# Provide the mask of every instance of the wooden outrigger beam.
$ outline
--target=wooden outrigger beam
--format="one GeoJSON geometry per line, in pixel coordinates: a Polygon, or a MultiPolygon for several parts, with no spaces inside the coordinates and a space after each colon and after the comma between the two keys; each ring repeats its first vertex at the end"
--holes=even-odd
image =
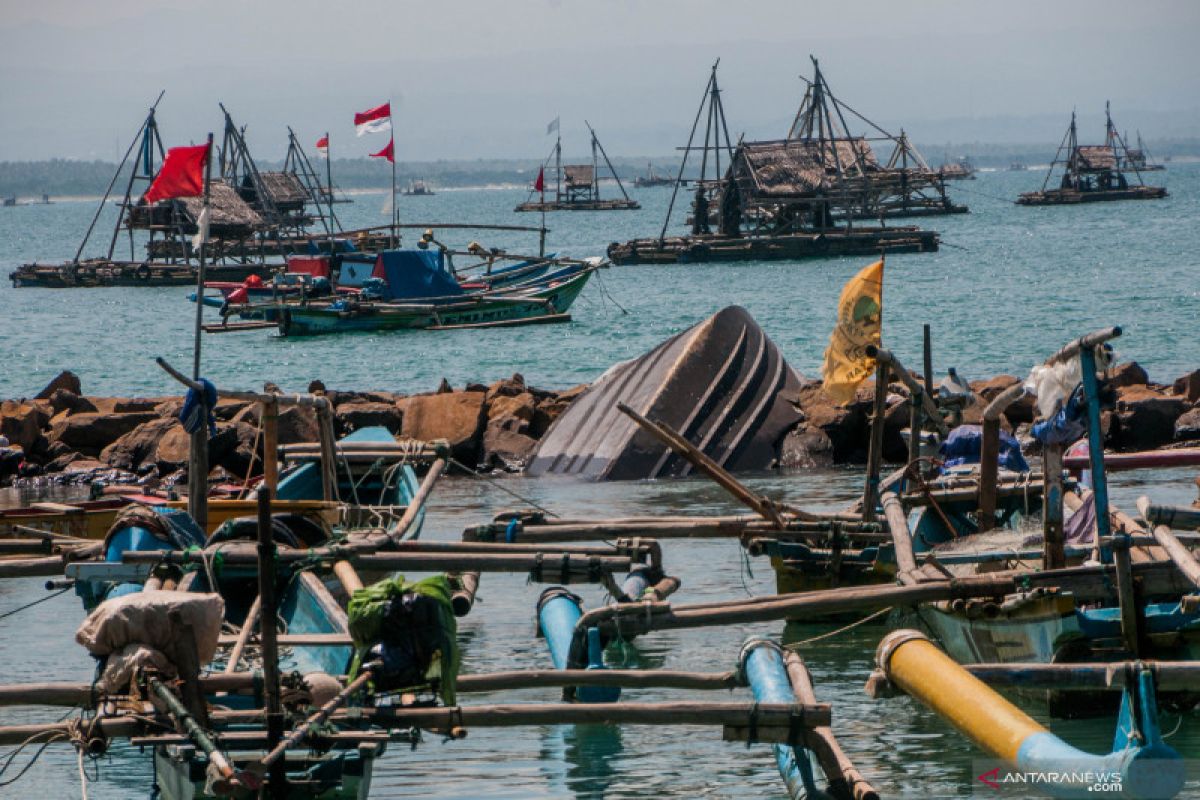
{"type": "Polygon", "coordinates": [[[756,494],[735,478],[719,464],[693,445],[677,431],[662,422],[646,418],[625,404],[618,402],[617,408],[637,423],[640,427],[653,435],[694,466],[703,472],[738,500],[755,511],[778,528],[783,528],[785,524],[781,513],[787,513],[801,519],[813,519],[811,515],[800,509],[776,502],[764,496],[756,494]]]}
{"type": "MultiPolygon", "coordinates": [[[[584,724],[721,726],[724,740],[788,744],[806,744],[814,728],[831,724],[830,704],[676,701],[636,703],[540,703],[439,707],[411,707],[393,706],[331,714],[331,722],[365,723],[386,728],[413,727],[445,731],[458,730],[462,736],[469,727],[503,727],[584,724]]],[[[162,720],[140,716],[99,716],[92,722],[95,732],[109,738],[139,737],[149,729],[159,731],[162,720]]],[[[18,745],[34,735],[65,734],[61,742],[65,744],[73,722],[65,721],[58,723],[0,726],[0,746],[18,745]]],[[[263,724],[264,712],[257,711],[214,711],[211,716],[214,725],[263,724]]],[[[141,739],[141,744],[163,744],[187,740],[176,736],[141,739]]]]}
{"type": "Polygon", "coordinates": [[[589,628],[597,627],[604,636],[630,637],[651,631],[725,625],[738,625],[847,612],[861,612],[958,599],[999,597],[1019,591],[1050,589],[1069,591],[1081,602],[1111,599],[1113,582],[1124,572],[1141,581],[1142,591],[1148,594],[1188,594],[1192,583],[1170,562],[1131,563],[1126,571],[1114,565],[1093,565],[1037,572],[1006,571],[960,578],[930,580],[913,585],[849,587],[761,597],[747,600],[673,606],[669,603],[618,603],[586,611],[576,624],[576,638],[582,639],[589,628]]]}

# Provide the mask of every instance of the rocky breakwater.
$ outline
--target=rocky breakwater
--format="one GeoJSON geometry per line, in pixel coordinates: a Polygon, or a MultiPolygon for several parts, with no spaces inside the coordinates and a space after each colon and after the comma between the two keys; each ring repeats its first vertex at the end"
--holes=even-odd
{"type": "MultiPolygon", "coordinates": [[[[1153,383],[1143,368],[1133,361],[1111,369],[1108,382],[1115,392],[1114,407],[1101,413],[1106,449],[1122,452],[1200,446],[1200,370],[1195,370],[1169,384],[1153,383]]],[[[785,438],[780,450],[783,466],[798,467],[866,462],[870,416],[874,395],[873,380],[861,386],[852,402],[844,406],[836,405],[823,390],[819,381],[808,381],[794,399],[804,418],[785,438]]],[[[903,463],[908,454],[901,432],[909,423],[909,390],[898,381],[889,385],[885,420],[883,458],[891,463],[903,463]]],[[[992,378],[969,382],[973,395],[961,414],[963,424],[980,424],[985,406],[1005,389],[1022,379],[1012,375],[999,375],[992,378]]],[[[1026,452],[1037,452],[1038,444],[1028,433],[1037,413],[1034,398],[1027,395],[1009,407],[1001,418],[1002,428],[1017,437],[1026,452]]]]}
{"type": "MultiPolygon", "coordinates": [[[[65,371],[34,397],[0,401],[0,433],[9,443],[0,447],[0,485],[24,485],[45,481],[77,483],[102,482],[154,486],[186,482],[189,437],[178,420],[182,397],[115,398],[83,395],[79,377],[65,371]]],[[[584,387],[552,392],[527,385],[520,374],[491,384],[470,384],[457,391],[444,382],[434,393],[405,395],[395,393],[327,390],[317,381],[310,388],[325,394],[334,405],[335,433],[340,437],[364,427],[383,426],[398,436],[424,440],[447,439],[455,459],[466,466],[487,470],[520,471],[536,443],[554,419],[584,387]]],[[[262,445],[257,404],[222,399],[216,406],[217,434],[208,441],[213,480],[237,481],[261,471],[262,445]]],[[[310,408],[284,407],[279,416],[279,444],[314,442],[318,439],[316,416],[310,408]]]]}
{"type": "MultiPolygon", "coordinates": [[[[185,480],[190,439],[177,420],[181,397],[116,398],[83,395],[79,377],[65,371],[34,397],[0,401],[0,467],[0,485],[47,481],[171,485],[185,480]]],[[[457,462],[481,470],[521,471],[553,421],[588,387],[582,385],[558,392],[528,386],[519,374],[509,379],[455,389],[444,382],[435,392],[414,395],[324,389],[318,381],[312,386],[332,400],[338,437],[367,426],[382,426],[399,436],[423,440],[448,439],[457,462]]],[[[1106,446],[1117,452],[1200,445],[1200,369],[1169,384],[1153,383],[1139,364],[1121,364],[1109,374],[1115,394],[1114,407],[1102,414],[1106,446]]],[[[786,398],[798,409],[800,421],[780,440],[778,464],[789,469],[865,462],[874,385],[866,383],[848,406],[835,406],[816,381],[805,381],[786,398]]],[[[262,449],[256,404],[222,399],[215,410],[218,434],[209,441],[212,480],[239,481],[260,471],[262,449]]],[[[883,456],[888,462],[904,462],[907,448],[899,432],[908,425],[908,391],[901,383],[889,385],[883,456]]],[[[278,435],[281,444],[317,441],[316,419],[311,409],[292,407],[281,410],[278,435]]],[[[974,395],[962,414],[963,423],[980,423],[985,404],[1019,378],[1002,375],[970,383],[974,395]]],[[[1027,433],[1037,410],[1028,396],[1009,407],[1002,420],[1002,427],[1017,436],[1029,453],[1037,447],[1027,433]]]]}

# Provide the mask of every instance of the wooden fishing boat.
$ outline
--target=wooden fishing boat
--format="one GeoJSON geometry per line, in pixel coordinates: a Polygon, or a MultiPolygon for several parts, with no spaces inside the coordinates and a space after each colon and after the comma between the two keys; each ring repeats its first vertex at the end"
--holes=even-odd
{"type": "Polygon", "coordinates": [[[360,299],[280,305],[277,328],[281,336],[301,336],[348,332],[426,329],[441,330],[570,322],[569,308],[587,283],[595,266],[580,265],[567,267],[547,274],[528,286],[471,294],[461,291],[457,297],[423,302],[397,302],[360,299]]]}
{"type": "Polygon", "coordinates": [[[19,537],[21,527],[30,528],[71,537],[87,539],[99,539],[103,537],[116,518],[121,509],[128,505],[128,500],[118,497],[108,497],[100,499],[67,503],[55,502],[34,502],[27,506],[0,510],[0,536],[19,537]]]}
{"type": "Polygon", "coordinates": [[[668,175],[658,174],[655,173],[652,163],[648,163],[646,174],[635,177],[634,182],[634,186],[638,188],[648,188],[673,185],[676,180],[668,175]]]}

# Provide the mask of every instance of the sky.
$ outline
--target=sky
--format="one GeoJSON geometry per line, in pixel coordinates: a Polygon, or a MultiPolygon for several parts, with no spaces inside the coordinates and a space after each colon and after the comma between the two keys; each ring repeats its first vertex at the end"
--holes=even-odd
{"type": "Polygon", "coordinates": [[[442,3],[395,0],[156,0],[0,0],[0,161],[54,158],[117,160],[160,90],[159,127],[168,146],[197,141],[223,125],[217,102],[223,100],[260,158],[282,157],[288,124],[308,144],[328,129],[335,157],[364,155],[379,146],[375,137],[354,138],[352,113],[392,100],[399,160],[542,158],[553,143],[545,134],[546,123],[561,115],[565,152],[583,154],[587,146],[585,119],[593,124],[610,155],[661,155],[684,143],[711,66],[716,59],[731,132],[758,139],[785,136],[815,55],[836,95],[891,131],[904,127],[915,142],[1058,143],[1073,107],[1079,110],[1083,138],[1102,138],[1103,102],[1111,99],[1118,126],[1151,139],[1200,137],[1200,2],[1149,0],[1009,0],[1005,2],[861,0],[852,4],[801,0],[690,0],[450,0],[442,3]]]}

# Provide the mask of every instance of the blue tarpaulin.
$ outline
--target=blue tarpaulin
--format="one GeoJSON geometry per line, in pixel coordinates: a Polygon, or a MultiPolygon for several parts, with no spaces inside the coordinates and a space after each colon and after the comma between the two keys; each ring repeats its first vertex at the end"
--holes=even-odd
{"type": "MultiPolygon", "coordinates": [[[[961,425],[951,431],[947,439],[939,448],[946,467],[977,463],[981,461],[982,429],[980,425],[961,425]]],[[[998,463],[1001,467],[1018,473],[1029,472],[1029,467],[1022,455],[1019,442],[1010,434],[1001,429],[1000,435],[998,463]]]]}
{"type": "Polygon", "coordinates": [[[440,251],[426,250],[396,250],[380,253],[376,273],[377,277],[381,265],[386,287],[386,298],[392,300],[408,300],[447,296],[460,296],[465,293],[455,278],[445,269],[443,256],[440,251]]]}

